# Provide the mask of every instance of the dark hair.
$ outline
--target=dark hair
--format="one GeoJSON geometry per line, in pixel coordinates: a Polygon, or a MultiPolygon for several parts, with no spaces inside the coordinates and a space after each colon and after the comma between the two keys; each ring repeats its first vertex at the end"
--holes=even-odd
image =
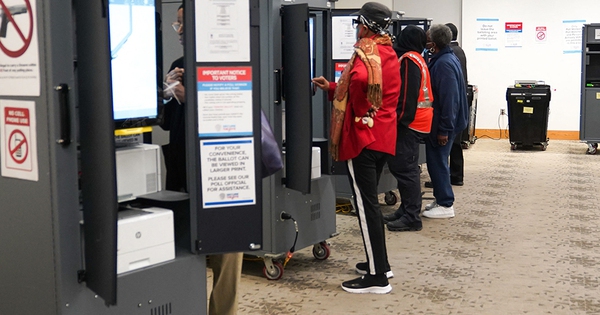
{"type": "Polygon", "coordinates": [[[452,35],[450,28],[448,26],[441,24],[435,24],[430,27],[428,31],[430,40],[435,43],[439,50],[443,49],[449,45],[451,41],[452,35]]]}
{"type": "Polygon", "coordinates": [[[181,10],[179,9],[184,9],[184,4],[182,3],[179,7],[177,11],[181,10]]]}
{"type": "Polygon", "coordinates": [[[458,30],[456,26],[452,23],[446,23],[445,25],[450,28],[452,35],[452,40],[457,40],[458,32],[458,30]]]}
{"type": "Polygon", "coordinates": [[[426,45],[427,39],[425,31],[421,28],[417,26],[413,25],[409,25],[405,28],[398,34],[396,42],[394,44],[394,49],[399,57],[403,54],[408,51],[415,51],[421,53],[426,45]]]}

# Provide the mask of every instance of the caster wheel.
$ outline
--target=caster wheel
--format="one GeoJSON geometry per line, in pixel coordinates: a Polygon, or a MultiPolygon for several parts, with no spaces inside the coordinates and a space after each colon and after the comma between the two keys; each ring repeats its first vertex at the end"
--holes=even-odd
{"type": "Polygon", "coordinates": [[[462,142],[461,144],[461,148],[464,149],[469,149],[470,145],[470,142],[462,142]]]}
{"type": "Polygon", "coordinates": [[[267,279],[272,280],[278,280],[282,277],[284,268],[282,264],[278,262],[273,262],[273,267],[268,269],[267,271],[267,266],[263,267],[263,274],[267,279]]]}
{"type": "Polygon", "coordinates": [[[586,153],[592,155],[593,155],[597,153],[598,145],[599,144],[595,143],[591,145],[590,144],[586,153]]]}
{"type": "Polygon", "coordinates": [[[386,204],[389,205],[394,205],[397,203],[398,199],[398,198],[395,193],[394,193],[390,191],[386,193],[385,192],[385,197],[384,199],[386,204]]]}
{"type": "Polygon", "coordinates": [[[313,247],[313,255],[316,259],[320,260],[324,260],[328,258],[330,255],[330,250],[329,245],[325,242],[320,242],[319,244],[315,244],[313,247]]]}
{"type": "Polygon", "coordinates": [[[511,144],[510,150],[511,149],[512,150],[516,150],[517,149],[517,145],[515,144],[511,144]]]}

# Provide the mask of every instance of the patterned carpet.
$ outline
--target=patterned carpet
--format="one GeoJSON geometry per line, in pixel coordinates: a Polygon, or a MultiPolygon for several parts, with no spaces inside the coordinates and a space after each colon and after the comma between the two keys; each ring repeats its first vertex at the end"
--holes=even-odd
{"type": "MultiPolygon", "coordinates": [[[[312,247],[298,250],[287,266],[281,280],[267,280],[262,274],[263,263],[259,260],[245,260],[238,314],[600,314],[600,244],[600,216],[598,202],[600,191],[600,179],[594,172],[600,168],[600,157],[586,154],[587,145],[576,141],[551,141],[544,152],[537,148],[511,151],[507,140],[480,139],[465,152],[465,186],[454,188],[456,217],[452,219],[424,219],[424,229],[419,232],[386,232],[388,252],[395,277],[389,280],[394,289],[390,294],[384,295],[346,293],[340,287],[341,282],[357,277],[354,264],[365,259],[356,217],[351,215],[337,215],[337,229],[340,235],[330,240],[331,256],[322,262],[312,256],[312,247]]],[[[384,213],[391,213],[397,206],[382,206],[384,213]]],[[[431,198],[431,190],[425,189],[425,198],[431,198]]],[[[422,181],[429,177],[424,169],[422,181]]]]}

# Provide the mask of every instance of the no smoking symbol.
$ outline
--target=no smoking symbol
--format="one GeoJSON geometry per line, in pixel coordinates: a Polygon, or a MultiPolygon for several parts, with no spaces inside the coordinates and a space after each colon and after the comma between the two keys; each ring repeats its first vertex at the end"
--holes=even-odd
{"type": "Polygon", "coordinates": [[[544,40],[546,36],[545,32],[538,32],[537,35],[537,39],[540,40],[544,40]]]}
{"type": "Polygon", "coordinates": [[[14,130],[9,137],[9,141],[8,145],[9,153],[11,157],[17,164],[21,164],[27,159],[28,153],[28,145],[27,140],[24,134],[19,130],[14,130]]]}

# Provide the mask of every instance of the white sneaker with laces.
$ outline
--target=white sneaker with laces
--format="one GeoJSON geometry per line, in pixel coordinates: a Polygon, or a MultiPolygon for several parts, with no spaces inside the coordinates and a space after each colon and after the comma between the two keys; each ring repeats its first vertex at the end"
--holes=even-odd
{"type": "Polygon", "coordinates": [[[436,207],[432,208],[429,210],[423,212],[422,214],[424,217],[437,219],[438,218],[452,218],[455,216],[453,206],[447,207],[436,205],[436,207]]]}
{"type": "Polygon", "coordinates": [[[438,206],[438,204],[434,201],[430,203],[425,206],[425,210],[430,210],[438,206]]]}

